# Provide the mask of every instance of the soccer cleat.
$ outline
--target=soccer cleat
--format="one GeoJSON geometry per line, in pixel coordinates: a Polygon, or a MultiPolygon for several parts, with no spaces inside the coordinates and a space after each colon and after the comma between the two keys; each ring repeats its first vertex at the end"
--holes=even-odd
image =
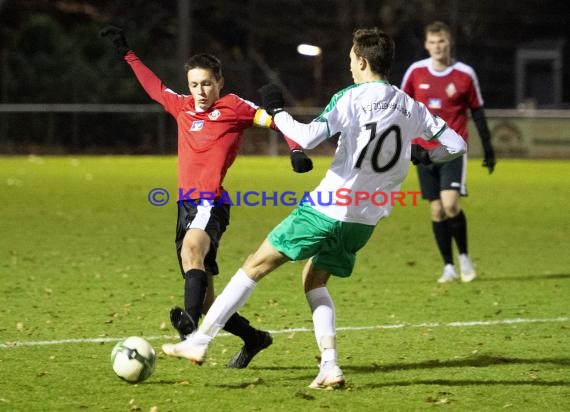
{"type": "Polygon", "coordinates": [[[439,283],[445,283],[452,282],[456,280],[457,280],[457,275],[454,268],[453,264],[446,264],[444,267],[443,273],[437,281],[439,283]]]}
{"type": "Polygon", "coordinates": [[[197,365],[201,365],[204,361],[206,357],[208,346],[207,344],[203,344],[197,345],[193,340],[191,336],[185,340],[181,342],[174,344],[166,344],[162,345],[162,350],[166,355],[178,357],[188,359],[192,363],[197,365]]]}
{"type": "Polygon", "coordinates": [[[325,362],[320,368],[319,373],[309,386],[309,388],[316,389],[336,389],[344,386],[345,382],[344,376],[342,371],[339,366],[332,362],[325,362]]]}
{"type": "Polygon", "coordinates": [[[170,318],[172,326],[177,330],[180,336],[181,341],[184,341],[186,337],[193,333],[196,329],[196,325],[188,313],[183,309],[179,307],[173,307],[170,311],[170,318]]]}
{"type": "Polygon", "coordinates": [[[461,282],[470,282],[476,278],[476,273],[473,265],[471,260],[468,255],[464,254],[459,255],[460,271],[461,282]]]}
{"type": "Polygon", "coordinates": [[[227,366],[229,368],[246,368],[253,358],[262,350],[266,348],[272,344],[273,339],[269,332],[257,330],[256,332],[256,339],[253,344],[249,343],[244,344],[240,350],[230,361],[227,366]]]}

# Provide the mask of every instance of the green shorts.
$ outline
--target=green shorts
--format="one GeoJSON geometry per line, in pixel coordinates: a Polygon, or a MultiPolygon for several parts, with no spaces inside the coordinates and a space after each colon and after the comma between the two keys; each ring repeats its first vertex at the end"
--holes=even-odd
{"type": "Polygon", "coordinates": [[[355,263],[356,253],[366,244],[373,232],[375,226],[356,223],[344,222],[333,219],[308,206],[300,205],[294,211],[269,233],[268,239],[273,247],[293,261],[302,260],[312,258],[314,268],[324,270],[333,275],[341,277],[350,277],[355,263]]]}

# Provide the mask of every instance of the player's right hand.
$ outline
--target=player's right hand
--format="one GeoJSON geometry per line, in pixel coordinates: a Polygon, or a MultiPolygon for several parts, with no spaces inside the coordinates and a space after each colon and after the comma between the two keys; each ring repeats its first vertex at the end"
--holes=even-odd
{"type": "Polygon", "coordinates": [[[100,30],[99,35],[103,38],[107,38],[111,41],[117,52],[121,57],[125,55],[130,49],[128,45],[122,29],[118,27],[110,25],[111,26],[107,26],[100,30]]]}

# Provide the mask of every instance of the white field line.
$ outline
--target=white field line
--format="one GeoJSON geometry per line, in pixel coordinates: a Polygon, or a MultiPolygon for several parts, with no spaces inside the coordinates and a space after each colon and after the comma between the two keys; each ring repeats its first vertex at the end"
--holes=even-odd
{"type": "MultiPolygon", "coordinates": [[[[451,327],[464,327],[481,326],[504,325],[539,323],[569,322],[569,317],[559,317],[557,318],[547,318],[529,319],[521,318],[497,320],[485,321],[473,321],[442,323],[434,322],[415,324],[406,324],[408,323],[367,326],[357,326],[337,327],[337,331],[351,331],[395,329],[410,328],[428,328],[451,327]]],[[[64,344],[89,343],[116,342],[126,337],[101,337],[99,338],[78,338],[57,340],[41,341],[19,341],[0,343],[0,349],[4,349],[28,346],[42,346],[64,344]]],[[[312,332],[314,330],[307,328],[290,328],[292,329],[274,330],[269,330],[273,334],[300,333],[312,332]]],[[[159,336],[148,336],[143,337],[149,341],[153,340],[166,339],[171,340],[176,338],[176,336],[170,335],[163,335],[159,336]]],[[[221,333],[220,336],[230,336],[226,333],[221,333]]]]}

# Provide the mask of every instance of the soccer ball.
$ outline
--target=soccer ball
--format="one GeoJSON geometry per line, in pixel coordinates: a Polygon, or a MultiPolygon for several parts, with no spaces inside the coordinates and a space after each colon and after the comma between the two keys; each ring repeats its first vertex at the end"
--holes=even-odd
{"type": "Polygon", "coordinates": [[[117,343],[114,347],[111,354],[112,367],[117,376],[126,381],[132,383],[136,383],[141,382],[151,376],[155,368],[156,355],[154,350],[150,343],[141,337],[135,336],[131,336],[117,343]]]}

